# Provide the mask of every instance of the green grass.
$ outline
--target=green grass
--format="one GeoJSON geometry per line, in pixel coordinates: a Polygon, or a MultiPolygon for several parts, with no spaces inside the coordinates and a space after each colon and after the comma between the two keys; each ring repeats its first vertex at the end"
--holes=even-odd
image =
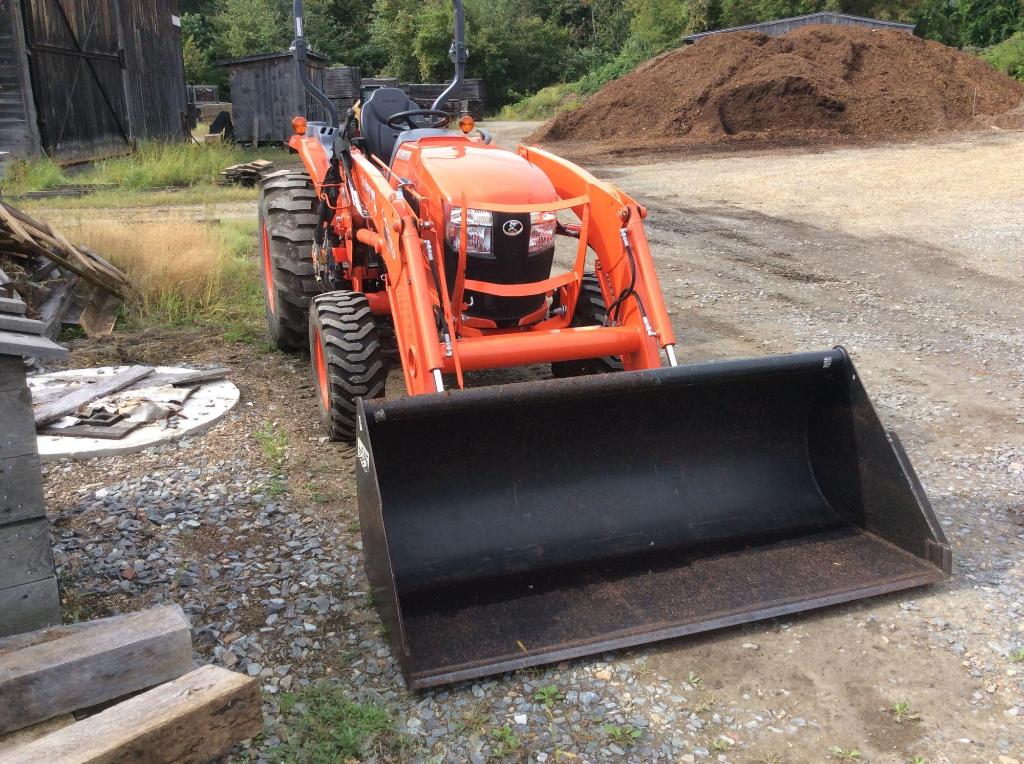
{"type": "Polygon", "coordinates": [[[267,463],[276,470],[281,470],[284,464],[287,450],[287,437],[285,432],[268,422],[264,427],[256,432],[255,436],[262,450],[267,463]]]}
{"type": "Polygon", "coordinates": [[[622,745],[633,745],[643,734],[642,730],[635,727],[629,724],[622,725],[610,724],[604,724],[601,728],[607,739],[612,742],[622,745]]]}
{"type": "Polygon", "coordinates": [[[221,170],[231,165],[263,158],[280,160],[287,156],[283,149],[274,147],[254,150],[242,148],[233,144],[218,144],[170,143],[152,141],[141,143],[136,151],[129,155],[98,161],[83,169],[74,170],[62,168],[47,157],[11,162],[0,188],[6,195],[16,195],[34,191],[43,191],[70,184],[113,184],[123,191],[134,191],[162,188],[180,188],[214,184],[221,170]]]}
{"type": "Polygon", "coordinates": [[[82,196],[69,196],[20,199],[15,202],[19,208],[30,213],[58,210],[171,207],[188,205],[205,206],[236,202],[250,202],[255,205],[259,189],[236,186],[197,185],[178,189],[144,190],[113,189],[101,190],[82,196]]]}
{"type": "Polygon", "coordinates": [[[305,764],[333,764],[355,758],[361,758],[375,748],[399,754],[406,743],[395,731],[392,715],[384,706],[373,703],[358,703],[349,698],[341,685],[322,681],[296,694],[283,694],[280,699],[280,708],[287,714],[286,723],[289,729],[289,739],[272,753],[273,759],[280,762],[301,762],[305,764]]]}
{"type": "Polygon", "coordinates": [[[920,715],[915,711],[911,709],[909,703],[905,701],[891,703],[889,710],[897,724],[906,721],[920,721],[920,715]]]}
{"type": "Polygon", "coordinates": [[[122,325],[133,330],[159,326],[217,327],[223,330],[226,339],[256,343],[263,341],[263,290],[256,253],[256,222],[251,220],[226,220],[211,224],[185,220],[171,220],[130,225],[117,220],[81,220],[76,224],[62,225],[65,235],[70,239],[85,244],[125,272],[134,288],[124,308],[122,325]]]}
{"type": "Polygon", "coordinates": [[[554,684],[542,687],[535,692],[534,699],[535,701],[542,704],[547,708],[551,708],[554,704],[563,699],[563,695],[554,684]]]}
{"type": "Polygon", "coordinates": [[[829,752],[832,757],[842,760],[851,761],[861,761],[862,755],[859,750],[855,748],[851,749],[847,749],[839,746],[833,746],[829,748],[829,752]]]}
{"type": "Polygon", "coordinates": [[[1015,650],[1011,651],[1010,656],[1011,661],[1015,663],[1024,663],[1024,646],[1015,650]]]}
{"type": "Polygon", "coordinates": [[[531,96],[526,97],[515,103],[504,106],[498,114],[498,119],[507,120],[543,120],[548,119],[563,111],[571,110],[580,106],[583,101],[583,96],[575,83],[562,83],[546,87],[531,96]]]}

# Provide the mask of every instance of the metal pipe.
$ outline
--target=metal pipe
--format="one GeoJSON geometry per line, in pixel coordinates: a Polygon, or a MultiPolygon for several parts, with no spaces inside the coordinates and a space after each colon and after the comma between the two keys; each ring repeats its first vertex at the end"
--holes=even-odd
{"type": "Polygon", "coordinates": [[[293,12],[295,32],[292,48],[300,79],[306,92],[308,93],[322,105],[327,113],[329,126],[336,129],[339,125],[339,119],[337,110],[333,103],[324,93],[317,88],[310,78],[307,69],[307,47],[303,32],[303,21],[304,21],[302,0],[293,0],[293,12]]]}
{"type": "Polygon", "coordinates": [[[452,93],[458,89],[464,79],[465,65],[468,55],[468,51],[465,41],[464,12],[463,0],[453,0],[455,16],[455,35],[449,53],[451,59],[455,64],[455,77],[448,87],[437,98],[432,105],[432,109],[439,110],[452,93]]]}

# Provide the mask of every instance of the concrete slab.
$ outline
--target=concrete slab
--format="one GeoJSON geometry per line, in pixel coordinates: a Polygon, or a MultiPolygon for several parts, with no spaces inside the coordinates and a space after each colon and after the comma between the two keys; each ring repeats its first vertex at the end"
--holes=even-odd
{"type": "MultiPolygon", "coordinates": [[[[145,424],[123,438],[116,440],[50,435],[39,435],[38,449],[41,461],[56,461],[64,459],[84,459],[136,452],[151,447],[203,432],[225,416],[239,401],[239,392],[236,386],[225,378],[202,384],[185,402],[179,413],[170,419],[145,424]]],[[[129,367],[99,367],[94,369],[76,369],[31,377],[29,383],[32,388],[42,387],[48,383],[72,383],[89,376],[107,376],[129,367]]],[[[156,367],[154,373],[182,373],[190,370],[176,367],[156,367]]]]}

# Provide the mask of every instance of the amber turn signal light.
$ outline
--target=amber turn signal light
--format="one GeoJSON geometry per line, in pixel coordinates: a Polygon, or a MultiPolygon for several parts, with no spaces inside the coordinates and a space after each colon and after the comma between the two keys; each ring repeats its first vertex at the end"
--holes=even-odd
{"type": "Polygon", "coordinates": [[[305,117],[297,116],[292,119],[292,129],[296,135],[303,135],[306,133],[307,125],[307,121],[305,117]]]}
{"type": "Polygon", "coordinates": [[[465,135],[475,128],[475,122],[471,115],[463,115],[459,121],[459,128],[465,135]]]}

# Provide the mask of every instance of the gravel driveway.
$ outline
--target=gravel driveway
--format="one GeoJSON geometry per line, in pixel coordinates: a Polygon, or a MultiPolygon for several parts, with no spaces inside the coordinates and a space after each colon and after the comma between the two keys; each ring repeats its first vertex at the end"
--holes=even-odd
{"type": "Polygon", "coordinates": [[[361,565],[350,448],[323,441],[303,360],[189,331],[120,335],[106,342],[79,342],[73,365],[115,362],[225,363],[243,394],[240,408],[204,436],[132,456],[49,466],[46,471],[48,505],[68,610],[86,617],[179,601],[193,619],[198,657],[259,676],[266,694],[267,729],[247,754],[261,758],[288,734],[277,703],[280,693],[335,676],[360,700],[378,700],[392,707],[404,744],[370,754],[372,759],[408,761],[673,762],[820,762],[858,751],[863,762],[1016,762],[1024,760],[1024,462],[1024,280],[1020,268],[1021,223],[1006,216],[1024,197],[1021,178],[1005,176],[998,160],[1024,156],[1024,135],[1006,138],[894,148],[903,158],[890,166],[873,150],[782,155],[766,163],[759,157],[605,165],[597,169],[648,204],[650,236],[685,361],[738,357],[844,345],[854,356],[883,420],[899,432],[954,548],[956,569],[951,582],[922,590],[418,694],[406,692],[371,603],[361,565]],[[888,174],[849,173],[847,191],[858,212],[796,182],[857,161],[892,167],[888,174]],[[977,177],[948,194],[941,183],[951,155],[972,166],[992,166],[994,181],[1007,186],[1005,199],[977,177]],[[971,237],[932,234],[954,224],[934,209],[970,216],[971,237]],[[909,198],[882,227],[885,198],[909,198]],[[861,199],[874,185],[883,190],[876,203],[861,199]],[[941,205],[930,206],[929,183],[941,205]]]}

